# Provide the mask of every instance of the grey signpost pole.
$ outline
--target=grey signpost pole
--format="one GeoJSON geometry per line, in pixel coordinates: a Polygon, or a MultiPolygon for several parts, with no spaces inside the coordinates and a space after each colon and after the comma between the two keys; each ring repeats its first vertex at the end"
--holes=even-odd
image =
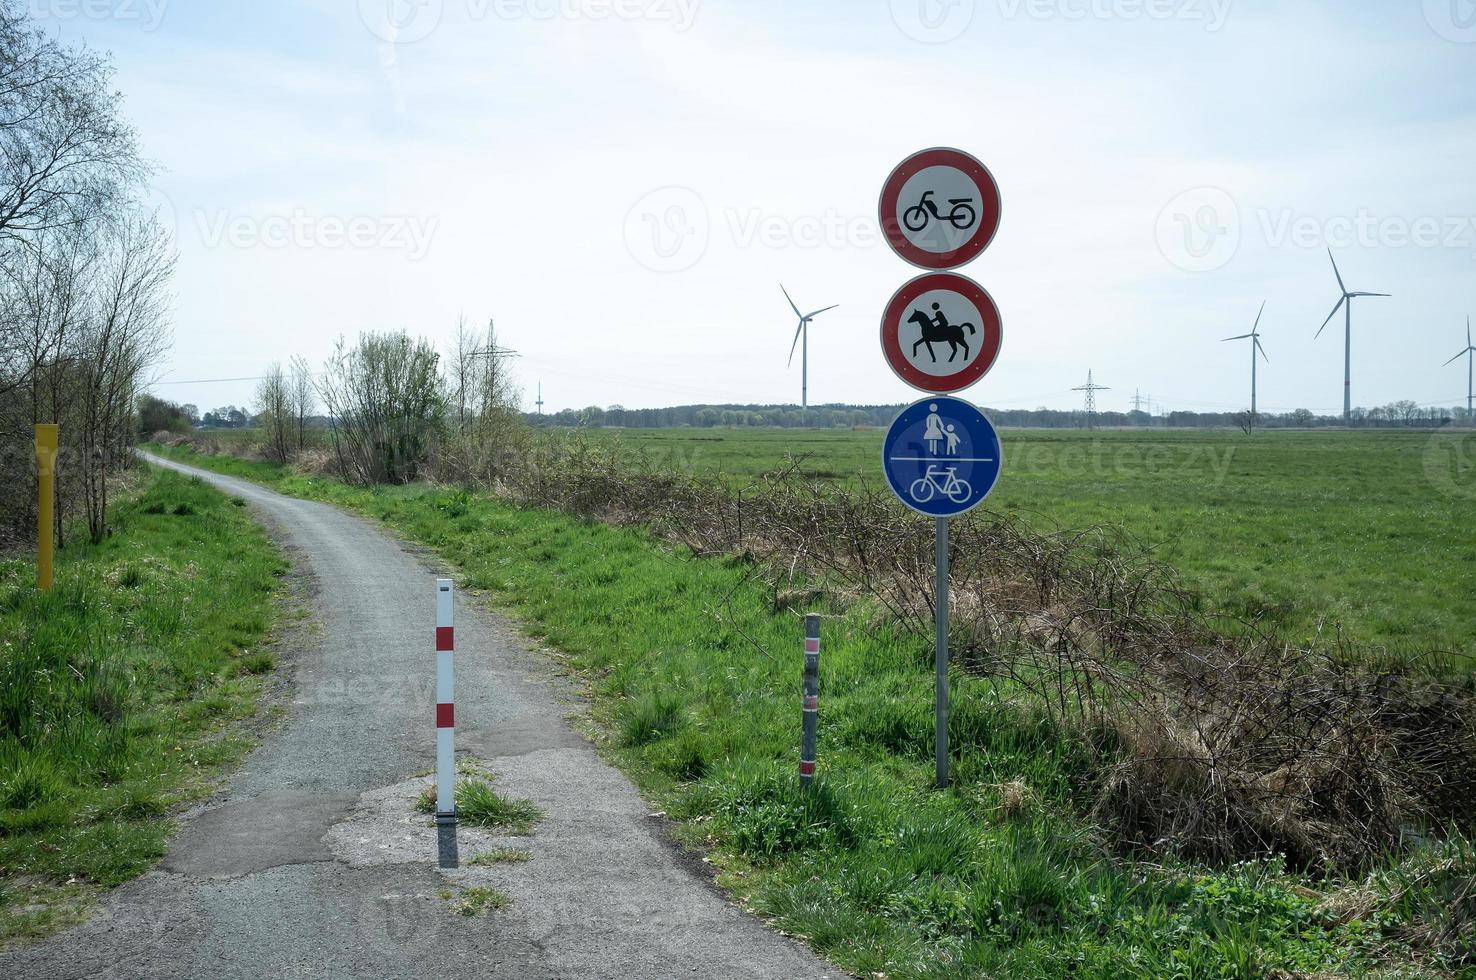
{"type": "Polygon", "coordinates": [[[935,744],[936,784],[939,789],[949,786],[948,726],[949,710],[948,602],[949,594],[949,519],[939,517],[935,520],[936,536],[935,678],[935,744]]]}

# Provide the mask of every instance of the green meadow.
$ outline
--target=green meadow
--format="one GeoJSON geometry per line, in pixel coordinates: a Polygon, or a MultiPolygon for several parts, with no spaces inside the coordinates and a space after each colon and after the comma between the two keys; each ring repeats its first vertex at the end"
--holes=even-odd
{"type": "MultiPolygon", "coordinates": [[[[1129,536],[1130,546],[1174,567],[1210,608],[1304,644],[1345,638],[1356,646],[1399,656],[1447,660],[1476,657],[1476,530],[1476,432],[1418,432],[1264,431],[1248,437],[1237,431],[1150,430],[1110,431],[1005,430],[1005,472],[986,506],[1050,529],[1113,525],[1129,536]]],[[[763,473],[792,463],[814,478],[881,487],[880,431],[669,429],[665,430],[589,430],[588,437],[617,442],[658,464],[719,476],[738,487],[753,482],[763,473]]]]}

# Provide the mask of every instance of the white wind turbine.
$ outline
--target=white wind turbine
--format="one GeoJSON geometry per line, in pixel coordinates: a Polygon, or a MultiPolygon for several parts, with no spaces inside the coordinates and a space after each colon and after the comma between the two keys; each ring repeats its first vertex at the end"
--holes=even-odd
{"type": "Polygon", "coordinates": [[[1464,356],[1468,356],[1468,423],[1471,419],[1473,404],[1473,380],[1476,380],[1476,374],[1472,374],[1476,367],[1476,347],[1472,343],[1470,320],[1468,315],[1467,322],[1467,347],[1442,365],[1446,366],[1464,356]]]}
{"type": "Polygon", "coordinates": [[[802,350],[802,408],[807,409],[808,347],[808,328],[810,321],[821,313],[836,308],[838,304],[832,305],[808,314],[802,314],[781,283],[781,288],[799,321],[788,363],[792,366],[793,355],[796,347],[803,341],[802,350]]]}
{"type": "Polygon", "coordinates": [[[1257,415],[1257,352],[1269,362],[1269,358],[1266,354],[1259,339],[1258,326],[1266,304],[1263,300],[1251,333],[1228,338],[1221,342],[1229,342],[1248,338],[1252,340],[1251,351],[1251,396],[1250,419],[1249,424],[1253,428],[1257,415]]]}
{"type": "Polygon", "coordinates": [[[1329,248],[1328,254],[1334,269],[1342,294],[1339,301],[1315,336],[1319,336],[1340,308],[1345,309],[1345,373],[1344,396],[1344,416],[1345,424],[1351,420],[1351,315],[1352,299],[1360,297],[1386,297],[1392,294],[1355,291],[1351,292],[1347,290],[1329,248]]]}

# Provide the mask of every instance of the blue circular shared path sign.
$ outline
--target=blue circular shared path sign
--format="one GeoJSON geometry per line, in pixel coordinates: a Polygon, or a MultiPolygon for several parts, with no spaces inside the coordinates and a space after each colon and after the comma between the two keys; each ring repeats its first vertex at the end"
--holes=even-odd
{"type": "Polygon", "coordinates": [[[891,488],[906,506],[934,518],[952,517],[965,513],[983,501],[994,488],[1002,467],[1002,451],[998,434],[985,414],[964,399],[939,396],[918,401],[902,411],[890,427],[883,445],[883,466],[891,488]]]}

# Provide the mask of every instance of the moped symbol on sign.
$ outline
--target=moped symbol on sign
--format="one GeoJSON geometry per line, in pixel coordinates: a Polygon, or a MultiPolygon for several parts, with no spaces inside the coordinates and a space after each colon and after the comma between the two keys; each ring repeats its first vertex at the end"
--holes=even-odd
{"type": "Polygon", "coordinates": [[[934,270],[955,268],[975,259],[992,241],[1000,222],[1001,202],[997,184],[985,165],[969,154],[952,148],[936,148],[918,152],[899,164],[884,184],[879,207],[879,221],[890,245],[905,260],[920,267],[934,270]]]}
{"type": "Polygon", "coordinates": [[[932,273],[915,278],[896,293],[884,312],[881,325],[881,346],[889,366],[901,380],[920,390],[942,394],[960,391],[984,377],[997,360],[1002,342],[1002,320],[995,302],[981,286],[965,277],[949,273],[932,273]]]}
{"type": "Polygon", "coordinates": [[[998,434],[986,416],[966,400],[948,397],[933,397],[915,403],[902,411],[889,429],[883,445],[883,466],[890,488],[906,506],[934,518],[958,516],[974,508],[992,492],[1002,468],[1002,450],[998,434]]]}

